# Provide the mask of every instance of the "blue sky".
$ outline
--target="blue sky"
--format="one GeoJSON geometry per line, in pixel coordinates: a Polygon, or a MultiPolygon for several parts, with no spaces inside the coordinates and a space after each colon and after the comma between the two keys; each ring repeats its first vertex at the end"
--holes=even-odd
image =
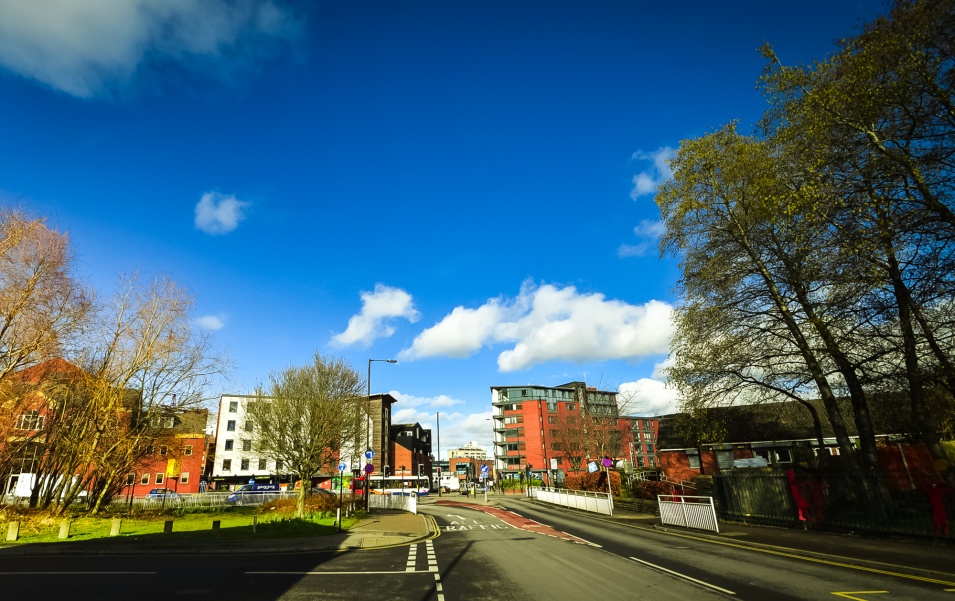
{"type": "Polygon", "coordinates": [[[627,394],[636,415],[672,412],[676,402],[664,376],[677,263],[658,257],[659,215],[651,197],[668,173],[664,159],[682,140],[704,134],[735,118],[746,132],[766,107],[755,83],[764,65],[756,48],[768,40],[786,64],[805,63],[834,51],[833,43],[886,9],[877,1],[724,2],[334,1],[307,3],[242,0],[0,0],[0,201],[27,207],[70,235],[82,275],[101,293],[109,293],[122,273],[169,274],[196,296],[196,328],[208,328],[237,365],[230,381],[210,393],[248,393],[274,370],[309,361],[314,351],[346,358],[364,375],[368,359],[397,358],[398,364],[374,363],[371,390],[396,395],[395,420],[433,427],[440,411],[442,450],[474,440],[490,445],[490,385],[553,385],[579,380],[627,394]]]}

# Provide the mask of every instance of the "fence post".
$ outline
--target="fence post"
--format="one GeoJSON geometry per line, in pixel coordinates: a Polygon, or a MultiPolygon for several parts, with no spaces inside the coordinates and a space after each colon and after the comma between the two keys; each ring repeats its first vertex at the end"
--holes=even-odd
{"type": "Polygon", "coordinates": [[[19,529],[19,522],[9,522],[6,540],[8,542],[14,542],[18,539],[19,529]]]}
{"type": "Polygon", "coordinates": [[[68,539],[70,530],[71,524],[70,520],[64,519],[60,524],[58,538],[61,539],[68,539]]]}
{"type": "Polygon", "coordinates": [[[213,520],[212,525],[212,529],[214,532],[220,530],[221,522],[220,520],[213,520]]]}
{"type": "Polygon", "coordinates": [[[166,520],[164,523],[164,534],[168,534],[173,532],[173,525],[174,521],[172,520],[166,520]]]}

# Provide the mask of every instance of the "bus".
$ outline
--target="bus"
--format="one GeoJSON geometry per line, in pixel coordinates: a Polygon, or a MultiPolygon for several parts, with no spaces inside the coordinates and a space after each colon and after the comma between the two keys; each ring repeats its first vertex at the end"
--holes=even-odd
{"type": "Polygon", "coordinates": [[[413,491],[419,496],[429,495],[431,485],[430,478],[426,476],[388,476],[370,475],[369,487],[372,494],[387,494],[408,495],[413,491]]]}

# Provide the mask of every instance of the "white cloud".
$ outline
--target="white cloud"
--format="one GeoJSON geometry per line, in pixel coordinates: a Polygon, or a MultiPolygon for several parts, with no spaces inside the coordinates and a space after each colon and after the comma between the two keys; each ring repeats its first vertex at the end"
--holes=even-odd
{"type": "Polygon", "coordinates": [[[469,414],[445,411],[446,407],[466,404],[463,400],[453,399],[444,395],[428,398],[405,394],[393,390],[390,394],[398,400],[392,409],[392,424],[407,424],[418,423],[424,428],[431,430],[435,456],[437,457],[437,445],[439,435],[442,450],[442,458],[447,459],[447,449],[460,447],[471,441],[477,441],[490,455],[493,424],[490,411],[469,414]],[[440,424],[437,419],[440,413],[440,424]],[[436,431],[439,424],[440,432],[436,431]]]}
{"type": "Polygon", "coordinates": [[[668,387],[666,383],[656,379],[642,378],[636,381],[621,384],[619,388],[620,396],[627,400],[627,413],[649,416],[664,415],[676,412],[679,404],[678,394],[675,389],[668,387]]]}
{"type": "Polygon", "coordinates": [[[122,87],[151,63],[172,64],[205,75],[227,78],[244,71],[270,53],[278,41],[294,37],[300,28],[295,16],[270,0],[0,0],[0,66],[74,96],[85,98],[105,95],[122,87]]]}
{"type": "Polygon", "coordinates": [[[645,256],[651,249],[655,249],[658,241],[666,231],[663,223],[659,221],[642,220],[638,226],[634,228],[634,233],[638,240],[637,244],[633,245],[623,244],[618,248],[618,255],[621,257],[645,256]]]}
{"type": "Polygon", "coordinates": [[[196,325],[201,328],[213,331],[217,331],[225,326],[225,319],[223,316],[209,315],[201,317],[196,320],[196,325]]]}
{"type": "Polygon", "coordinates": [[[434,326],[424,331],[413,341],[412,346],[399,354],[400,359],[410,360],[434,356],[467,357],[485,346],[497,343],[513,343],[513,347],[498,354],[498,367],[501,372],[521,370],[546,361],[559,360],[582,362],[615,359],[634,359],[648,355],[666,353],[672,332],[671,306],[661,301],[651,301],[643,305],[632,305],[618,300],[606,300],[602,294],[581,294],[573,287],[558,288],[551,285],[536,286],[527,282],[514,300],[492,299],[477,309],[458,307],[434,326]]]}
{"type": "Polygon", "coordinates": [[[208,192],[203,194],[195,208],[195,224],[196,228],[206,233],[215,235],[227,233],[236,229],[238,225],[245,217],[245,211],[252,203],[239,200],[234,195],[223,195],[216,192],[208,192]]]}
{"type": "Polygon", "coordinates": [[[332,343],[339,346],[347,346],[358,343],[368,346],[376,339],[390,337],[396,329],[388,321],[394,318],[401,318],[415,324],[420,318],[420,313],[415,309],[412,296],[404,290],[377,283],[373,292],[364,291],[360,293],[362,304],[361,312],[351,317],[345,331],[332,337],[332,343]]]}
{"type": "Polygon", "coordinates": [[[669,147],[662,147],[651,153],[641,151],[635,152],[632,156],[633,160],[648,161],[652,164],[648,169],[639,173],[633,177],[633,188],[631,192],[631,198],[635,200],[639,197],[654,193],[661,184],[672,176],[672,171],[666,162],[675,156],[674,150],[669,147]]]}

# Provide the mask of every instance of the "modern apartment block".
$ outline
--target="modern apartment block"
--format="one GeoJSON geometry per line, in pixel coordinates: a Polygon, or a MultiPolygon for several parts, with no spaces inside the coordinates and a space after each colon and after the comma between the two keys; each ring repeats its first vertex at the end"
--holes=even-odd
{"type": "MultiPolygon", "coordinates": [[[[617,393],[589,387],[583,382],[571,382],[554,387],[530,385],[520,386],[492,386],[492,417],[494,425],[494,439],[493,443],[494,469],[498,478],[515,478],[522,472],[555,476],[559,479],[574,471],[564,449],[569,443],[562,429],[567,424],[586,419],[604,432],[604,453],[615,461],[618,468],[651,467],[657,464],[655,455],[656,419],[623,417],[618,414],[617,393]]],[[[586,462],[599,461],[601,457],[587,455],[581,471],[587,471],[586,462]]]]}
{"type": "MultiPolygon", "coordinates": [[[[252,482],[263,482],[289,484],[291,479],[282,462],[259,456],[253,451],[251,423],[246,419],[249,404],[257,401],[255,395],[226,394],[220,397],[217,422],[212,481],[216,489],[252,482]]],[[[389,394],[375,394],[366,400],[370,416],[366,436],[343,446],[339,451],[339,460],[349,466],[349,470],[362,470],[365,464],[364,450],[370,447],[375,455],[371,461],[376,474],[383,473],[382,465],[392,465],[390,431],[391,405],[397,400],[389,394]]],[[[327,466],[325,476],[332,477],[337,466],[327,466]]]]}
{"type": "Polygon", "coordinates": [[[479,446],[476,441],[472,441],[459,448],[448,449],[448,459],[457,458],[466,458],[482,460],[482,461],[487,459],[487,451],[479,446]]]}

